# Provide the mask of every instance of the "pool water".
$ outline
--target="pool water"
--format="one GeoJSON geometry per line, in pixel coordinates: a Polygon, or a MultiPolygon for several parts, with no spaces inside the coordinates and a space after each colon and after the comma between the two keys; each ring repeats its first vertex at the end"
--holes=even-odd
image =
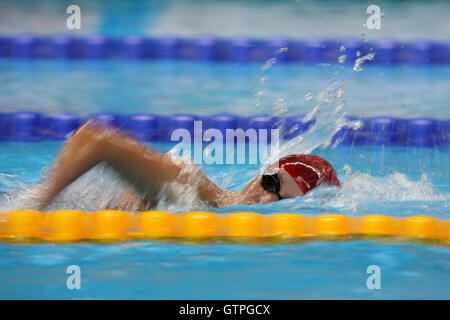
{"type": "Polygon", "coordinates": [[[169,114],[184,112],[203,114],[210,114],[226,112],[241,115],[252,115],[271,112],[280,104],[288,104],[288,114],[309,113],[315,105],[316,99],[307,99],[330,87],[332,81],[345,91],[345,111],[350,114],[365,116],[377,116],[384,115],[407,118],[426,116],[441,119],[450,119],[449,99],[450,65],[410,66],[405,65],[383,66],[364,64],[361,72],[353,72],[353,63],[341,65],[275,63],[270,68],[262,70],[263,63],[212,63],[181,61],[129,61],[115,60],[61,61],[0,59],[0,111],[30,110],[51,113],[68,111],[83,115],[94,112],[112,112],[123,114],[146,112],[169,114]]]}
{"type": "Polygon", "coordinates": [[[237,299],[324,299],[329,298],[374,299],[448,299],[450,295],[448,283],[449,261],[448,248],[406,243],[388,243],[359,240],[344,242],[315,242],[299,244],[269,245],[210,244],[201,245],[155,242],[146,242],[96,245],[92,244],[62,245],[11,245],[1,244],[2,259],[0,263],[0,295],[2,299],[30,299],[237,299]],[[74,263],[81,268],[81,290],[67,290],[66,285],[66,268],[74,263]],[[367,266],[375,264],[381,267],[381,290],[370,290],[366,288],[367,266]]]}
{"type": "MultiPolygon", "coordinates": [[[[246,299],[357,298],[393,299],[402,298],[450,298],[449,281],[450,249],[446,246],[388,239],[373,240],[347,239],[343,241],[321,241],[275,244],[247,244],[162,242],[152,241],[109,244],[0,244],[0,298],[70,298],[192,299],[246,299]],[[66,286],[66,267],[73,264],[80,266],[82,273],[82,290],[68,290],[66,286]],[[382,273],[381,290],[369,290],[366,286],[367,275],[366,270],[369,265],[379,265],[382,273]]],[[[450,214],[449,205],[450,188],[448,184],[450,168],[448,152],[424,149],[415,150],[386,148],[338,147],[331,150],[316,152],[329,160],[337,169],[344,188],[339,191],[333,188],[316,189],[305,197],[262,205],[237,206],[211,210],[217,212],[251,211],[263,213],[293,212],[311,215],[338,213],[356,216],[375,213],[399,217],[422,214],[448,219],[450,214]]],[[[0,143],[0,170],[3,174],[2,190],[6,191],[25,183],[38,182],[43,166],[47,165],[60,146],[60,142],[40,142],[36,143],[0,143]]],[[[106,199],[111,194],[103,194],[109,185],[118,184],[114,175],[103,172],[102,183],[95,182],[99,171],[94,170],[68,188],[54,208],[94,209],[97,202],[90,202],[94,197],[81,197],[89,191],[106,199]]],[[[257,166],[231,165],[226,169],[218,165],[208,165],[203,168],[213,180],[223,187],[238,188],[247,182],[257,171],[257,166]]],[[[166,209],[182,212],[192,208],[177,208],[171,203],[166,209]]],[[[159,150],[168,151],[172,145],[155,144],[159,150]]]]}
{"type": "MultiPolygon", "coordinates": [[[[373,298],[378,299],[450,298],[450,248],[439,244],[387,239],[345,239],[341,241],[322,241],[268,244],[191,243],[146,241],[109,244],[0,244],[0,298],[46,298],[217,299],[373,298]],[[66,289],[66,267],[74,264],[80,266],[82,274],[82,290],[66,289]],[[381,269],[381,290],[368,290],[366,268],[377,264],[381,269]]],[[[122,113],[147,112],[165,113],[186,112],[201,114],[228,112],[252,114],[279,111],[278,99],[284,99],[288,113],[309,112],[317,103],[316,98],[334,82],[345,91],[344,108],[346,112],[359,115],[426,116],[442,119],[449,118],[449,91],[441,89],[449,82],[450,67],[392,67],[364,66],[364,72],[351,72],[351,66],[275,65],[267,70],[261,70],[261,65],[205,64],[178,62],[69,61],[65,62],[1,60],[0,65],[0,106],[3,111],[12,111],[25,108],[43,112],[71,111],[81,114],[103,111],[122,113]]],[[[357,216],[377,213],[400,217],[423,214],[445,219],[450,219],[449,197],[450,159],[448,149],[356,146],[322,147],[315,148],[314,153],[323,156],[337,169],[343,188],[318,188],[304,197],[261,205],[237,206],[211,210],[220,213],[242,211],[269,213],[293,212],[310,215],[336,213],[357,216]]],[[[40,180],[51,160],[61,146],[61,142],[42,141],[35,143],[0,142],[0,191],[4,193],[24,189],[40,180]]],[[[121,183],[113,173],[96,168],[70,186],[59,198],[52,208],[93,210],[120,188],[121,183]]],[[[203,170],[221,187],[237,189],[245,185],[258,171],[259,165],[204,165],[203,170]]],[[[184,212],[197,208],[175,203],[165,203],[159,209],[184,212]]],[[[9,210],[16,204],[3,198],[0,202],[0,210],[9,210]]],[[[174,146],[157,142],[154,147],[166,153],[174,146]]]]}

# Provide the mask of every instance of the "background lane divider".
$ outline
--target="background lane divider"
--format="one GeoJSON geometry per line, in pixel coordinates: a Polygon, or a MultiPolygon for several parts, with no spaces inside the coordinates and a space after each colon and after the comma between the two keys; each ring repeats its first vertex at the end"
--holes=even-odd
{"type": "MultiPolygon", "coordinates": [[[[156,141],[169,142],[172,132],[180,127],[193,133],[194,121],[202,121],[203,130],[214,128],[220,131],[223,137],[227,137],[226,130],[231,129],[265,129],[269,132],[284,119],[284,125],[280,131],[280,139],[291,139],[307,131],[315,120],[304,121],[305,115],[294,115],[283,118],[266,115],[257,115],[246,117],[230,114],[199,115],[187,114],[160,115],[148,113],[125,115],[110,113],[97,113],[82,117],[66,112],[51,115],[29,111],[22,111],[9,113],[0,113],[0,140],[17,141],[64,140],[86,120],[93,119],[104,124],[125,129],[133,134],[140,140],[150,142],[156,141]]],[[[348,145],[371,145],[421,147],[433,147],[446,148],[450,147],[450,119],[441,120],[429,118],[420,118],[404,119],[384,116],[372,117],[363,117],[347,116],[348,120],[361,121],[362,125],[359,130],[352,129],[346,126],[342,127],[333,138],[333,143],[348,145]]]]}
{"type": "Polygon", "coordinates": [[[131,240],[164,239],[172,238],[179,239],[203,239],[225,238],[238,240],[282,238],[293,239],[320,238],[334,239],[351,236],[362,236],[373,237],[386,236],[412,239],[437,240],[450,245],[450,220],[444,220],[427,216],[416,216],[400,218],[378,215],[355,217],[333,214],[318,216],[307,216],[290,213],[269,215],[245,212],[221,214],[200,211],[177,214],[159,211],[149,211],[141,213],[128,213],[120,211],[108,210],[90,213],[71,210],[62,210],[48,213],[24,210],[0,213],[0,241],[29,241],[34,239],[53,242],[69,242],[89,240],[106,242],[131,240]]]}
{"type": "Polygon", "coordinates": [[[110,37],[102,35],[93,35],[81,37],[60,34],[48,35],[37,35],[28,33],[11,36],[0,34],[0,57],[23,59],[45,58],[56,59],[116,59],[139,60],[146,59],[179,60],[216,61],[226,61],[243,63],[256,62],[263,62],[269,58],[276,57],[277,61],[284,62],[321,63],[338,63],[338,57],[344,53],[339,50],[341,46],[345,46],[346,62],[353,65],[360,51],[360,57],[375,52],[374,62],[366,62],[385,65],[402,64],[443,64],[450,63],[450,42],[420,39],[404,42],[392,39],[379,39],[367,42],[355,37],[347,37],[335,39],[328,39],[317,37],[311,37],[303,39],[296,39],[281,37],[274,37],[266,39],[259,39],[242,36],[223,38],[211,36],[201,36],[190,38],[183,38],[171,35],[163,35],[156,37],[148,37],[133,35],[128,35],[121,37],[110,37]]]}

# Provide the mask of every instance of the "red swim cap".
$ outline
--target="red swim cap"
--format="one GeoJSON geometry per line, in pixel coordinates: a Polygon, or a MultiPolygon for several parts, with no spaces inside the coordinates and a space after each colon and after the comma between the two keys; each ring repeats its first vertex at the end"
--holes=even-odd
{"type": "MultiPolygon", "coordinates": [[[[290,155],[280,159],[278,163],[278,167],[284,169],[296,182],[304,194],[323,183],[330,185],[340,186],[340,182],[337,177],[335,170],[329,162],[319,156],[311,155],[296,154],[294,155],[290,155]]],[[[276,163],[271,167],[276,167],[276,163]]]]}

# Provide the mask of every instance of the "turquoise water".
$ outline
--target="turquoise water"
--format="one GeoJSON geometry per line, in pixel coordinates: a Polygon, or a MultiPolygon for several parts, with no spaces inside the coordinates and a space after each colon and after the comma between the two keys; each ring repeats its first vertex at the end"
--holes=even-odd
{"type": "MultiPolygon", "coordinates": [[[[324,241],[260,245],[215,243],[195,244],[150,241],[109,244],[0,244],[0,298],[82,298],[184,299],[255,298],[388,298],[450,298],[450,249],[439,245],[389,240],[349,240],[337,242],[324,241]],[[79,265],[82,273],[82,290],[66,289],[66,268],[71,264],[79,265]],[[381,269],[381,290],[369,290],[366,286],[368,265],[378,265],[381,269]]],[[[450,117],[448,106],[450,69],[444,66],[420,68],[363,66],[365,71],[357,73],[345,66],[275,65],[267,70],[261,70],[261,65],[201,64],[186,62],[153,62],[135,63],[118,61],[62,62],[1,60],[0,65],[0,111],[30,109],[45,112],[72,111],[81,114],[102,111],[125,113],[141,112],[210,114],[223,111],[245,114],[280,111],[280,103],[290,113],[310,112],[318,103],[316,98],[335,84],[346,93],[343,103],[346,112],[360,115],[427,116],[443,119],[450,117]]],[[[262,213],[294,212],[311,215],[338,213],[356,216],[377,213],[400,217],[422,214],[449,219],[450,177],[449,150],[379,147],[341,146],[334,148],[317,147],[313,153],[323,156],[337,169],[343,188],[318,188],[306,196],[263,205],[238,206],[212,210],[218,212],[251,211],[262,213]]],[[[45,141],[36,143],[0,142],[0,192],[19,190],[39,181],[62,143],[45,141]]],[[[96,169],[69,187],[54,204],[53,208],[95,209],[122,185],[113,174],[96,169]]],[[[219,186],[234,189],[244,186],[257,172],[258,165],[207,165],[202,168],[219,186]]],[[[193,208],[166,203],[161,209],[182,212],[193,208]]],[[[154,144],[157,149],[166,152],[173,146],[166,144],[154,144]]],[[[10,204],[3,199],[0,203],[0,210],[8,209],[10,204]]],[[[322,103],[322,113],[329,111],[322,103]]]]}
{"type": "Polygon", "coordinates": [[[79,114],[87,114],[93,112],[114,112],[124,114],[136,112],[152,112],[166,114],[181,112],[208,114],[224,112],[246,115],[272,112],[281,101],[289,106],[288,113],[306,113],[312,111],[317,99],[306,100],[306,96],[314,95],[330,86],[331,81],[335,84],[343,82],[340,86],[345,92],[345,109],[347,113],[364,116],[388,115],[407,118],[427,116],[442,119],[450,119],[448,104],[450,100],[450,66],[444,65],[417,67],[401,65],[384,67],[364,64],[362,72],[354,72],[351,64],[335,65],[274,64],[270,69],[262,70],[262,64],[206,63],[171,61],[61,61],[0,59],[0,111],[32,110],[51,113],[69,111],[79,114]]]}
{"type": "Polygon", "coordinates": [[[219,299],[324,299],[328,298],[421,299],[448,299],[450,295],[448,275],[450,262],[448,248],[435,247],[416,244],[385,244],[381,242],[359,240],[348,242],[315,242],[303,244],[271,245],[187,245],[172,243],[148,242],[99,245],[0,245],[2,256],[0,263],[0,298],[5,299],[23,298],[30,299],[42,298],[55,299],[219,299]],[[81,269],[81,290],[67,290],[65,284],[67,276],[65,272],[68,265],[77,264],[81,269]],[[381,290],[368,290],[366,286],[366,268],[373,264],[380,265],[381,272],[381,290]]]}
{"type": "MultiPolygon", "coordinates": [[[[319,188],[300,198],[288,199],[270,204],[238,206],[212,210],[217,212],[250,211],[269,213],[295,212],[312,215],[331,213],[349,214],[357,216],[371,214],[387,214],[398,217],[423,214],[446,219],[450,219],[450,209],[448,201],[450,197],[450,161],[448,149],[439,150],[423,148],[413,149],[408,148],[350,147],[339,146],[333,149],[325,150],[318,149],[314,153],[327,159],[336,169],[343,186],[341,190],[333,188],[319,188]]],[[[24,143],[4,142],[0,143],[0,191],[6,192],[39,182],[47,167],[61,146],[60,142],[46,142],[24,143]]],[[[102,200],[110,198],[114,194],[120,193],[121,182],[113,173],[96,168],[67,188],[59,202],[51,209],[68,208],[83,210],[96,210],[100,205],[102,200]],[[91,196],[84,200],[88,192],[95,193],[96,200],[91,196]]],[[[205,165],[201,167],[218,186],[235,190],[244,186],[258,173],[259,165],[205,165]]],[[[197,208],[184,205],[176,206],[163,205],[160,209],[183,212],[197,208]]],[[[152,145],[165,153],[175,145],[157,143],[152,145]]],[[[0,202],[0,210],[8,206],[4,202],[0,202]]]]}
{"type": "MultiPolygon", "coordinates": [[[[158,299],[245,299],[360,298],[377,299],[450,298],[449,279],[450,247],[394,240],[349,240],[336,242],[326,241],[258,245],[242,244],[196,244],[169,242],[132,242],[112,244],[74,244],[66,245],[44,244],[0,244],[0,297],[8,299],[25,298],[101,299],[105,298],[158,299]],[[67,278],[66,267],[73,264],[80,266],[82,274],[82,290],[67,290],[65,282],[67,278]],[[382,277],[380,290],[368,290],[366,268],[374,264],[380,266],[382,277]]],[[[400,217],[422,214],[449,219],[450,211],[448,204],[450,189],[448,184],[450,168],[448,152],[424,149],[358,148],[337,147],[331,150],[316,152],[329,160],[336,168],[344,187],[340,192],[335,189],[316,189],[304,198],[288,199],[271,204],[243,206],[212,210],[217,212],[254,211],[263,213],[294,212],[311,215],[330,213],[341,213],[355,216],[377,213],[400,217]],[[351,169],[343,170],[346,165],[351,165],[351,169]]],[[[34,143],[0,143],[0,170],[3,174],[0,189],[5,192],[22,184],[38,182],[43,166],[47,165],[60,146],[58,142],[34,143]]],[[[91,182],[76,181],[62,198],[59,207],[83,208],[96,205],[81,197],[87,184],[90,190],[103,189],[104,185],[117,183],[115,176],[103,174],[103,183],[93,182],[99,173],[94,170],[85,180],[91,182]]],[[[257,166],[228,166],[225,175],[223,166],[210,165],[203,168],[213,180],[223,187],[238,188],[256,173],[257,166]]],[[[157,148],[163,151],[171,149],[168,144],[156,144],[157,148]]],[[[190,208],[178,208],[179,212],[190,208]]]]}

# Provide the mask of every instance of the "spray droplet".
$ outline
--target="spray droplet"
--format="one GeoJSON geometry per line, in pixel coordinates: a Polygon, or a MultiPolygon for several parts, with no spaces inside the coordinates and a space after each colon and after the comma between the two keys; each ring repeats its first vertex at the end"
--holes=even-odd
{"type": "Polygon", "coordinates": [[[266,76],[267,77],[261,77],[260,82],[261,84],[265,84],[269,82],[270,81],[270,77],[266,76]]]}
{"type": "Polygon", "coordinates": [[[340,52],[345,52],[346,50],[345,46],[343,45],[341,45],[340,48],[340,52]]]}
{"type": "Polygon", "coordinates": [[[282,47],[284,48],[280,48],[278,51],[278,53],[283,53],[288,51],[288,48],[286,47],[282,47]]]}
{"type": "Polygon", "coordinates": [[[346,61],[346,57],[348,56],[344,55],[341,55],[340,57],[339,55],[338,62],[338,63],[342,64],[346,61]]]}
{"type": "Polygon", "coordinates": [[[284,114],[286,114],[289,110],[289,102],[285,101],[285,99],[284,98],[280,98],[275,101],[274,111],[279,115],[284,114]]]}
{"type": "Polygon", "coordinates": [[[367,34],[363,33],[360,35],[363,41],[366,42],[367,42],[366,35],[367,34]]]}
{"type": "Polygon", "coordinates": [[[357,57],[360,57],[361,56],[361,52],[359,51],[357,51],[356,54],[357,57]]]}
{"type": "Polygon", "coordinates": [[[359,121],[355,121],[353,127],[353,129],[358,130],[361,128],[362,128],[363,124],[363,122],[358,120],[359,121]]]}
{"type": "Polygon", "coordinates": [[[265,93],[261,90],[260,90],[256,92],[255,92],[254,96],[257,97],[259,97],[263,95],[265,93]]]}
{"type": "Polygon", "coordinates": [[[353,70],[357,72],[359,72],[363,70],[361,67],[362,64],[366,61],[372,61],[374,58],[374,53],[370,53],[360,58],[356,59],[355,64],[353,70]]]}
{"type": "Polygon", "coordinates": [[[261,67],[261,70],[265,70],[271,68],[273,64],[277,63],[275,58],[270,58],[272,59],[268,59],[265,64],[261,67]]]}
{"type": "Polygon", "coordinates": [[[305,100],[308,101],[309,101],[315,97],[316,96],[312,93],[307,93],[305,96],[305,100]]]}

